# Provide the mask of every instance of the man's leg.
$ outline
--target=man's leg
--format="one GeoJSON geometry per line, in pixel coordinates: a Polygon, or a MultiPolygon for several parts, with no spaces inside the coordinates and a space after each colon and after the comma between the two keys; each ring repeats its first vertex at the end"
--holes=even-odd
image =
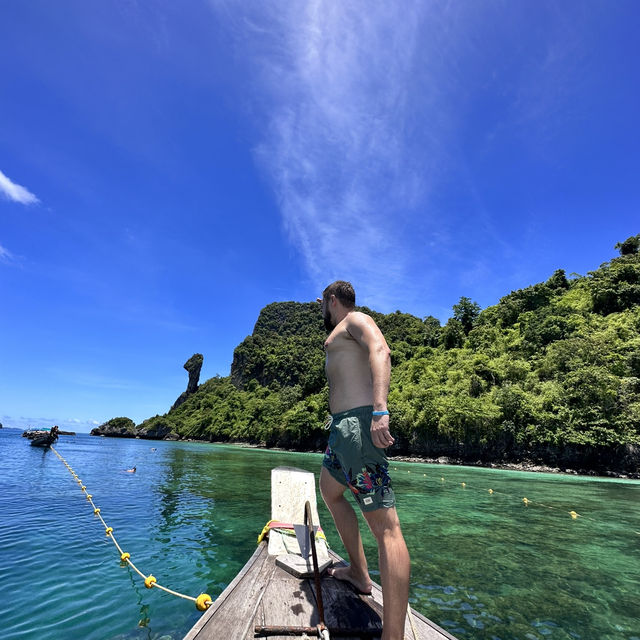
{"type": "Polygon", "coordinates": [[[401,531],[396,509],[392,507],[363,513],[378,544],[380,573],[384,607],[382,640],[402,640],[404,636],[404,627],[408,601],[410,570],[410,560],[408,551],[401,531]]]}
{"type": "Polygon", "coordinates": [[[368,568],[360,535],[357,517],[355,512],[343,494],[348,487],[336,481],[324,466],[321,471],[320,482],[320,490],[325,503],[332,515],[337,529],[349,558],[350,566],[346,568],[337,568],[333,574],[336,578],[349,581],[362,592],[367,593],[371,591],[371,582],[368,572],[368,568]]]}

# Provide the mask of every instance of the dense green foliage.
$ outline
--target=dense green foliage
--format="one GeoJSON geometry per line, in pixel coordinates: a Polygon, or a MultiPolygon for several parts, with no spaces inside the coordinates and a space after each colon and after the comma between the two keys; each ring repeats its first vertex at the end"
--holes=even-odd
{"type": "MultiPolygon", "coordinates": [[[[593,468],[630,468],[636,464],[640,433],[640,234],[616,246],[622,254],[589,274],[569,281],[560,269],[546,281],[511,293],[484,311],[465,296],[453,308],[453,315],[443,327],[432,315],[424,319],[399,312],[385,315],[362,308],[376,320],[391,347],[393,368],[389,402],[396,444],[393,452],[435,456],[444,455],[470,460],[519,460],[525,457],[552,464],[593,468]]],[[[323,342],[326,337],[318,304],[274,303],[262,310],[252,335],[236,348],[230,377],[209,379],[179,408],[145,422],[145,426],[161,425],[185,437],[241,441],[304,449],[321,447],[327,436],[321,427],[327,412],[328,395],[323,370],[323,342]]]]}
{"type": "Polygon", "coordinates": [[[282,387],[299,387],[302,395],[318,392],[324,386],[323,362],[323,341],[324,329],[318,303],[301,304],[292,302],[270,304],[261,311],[252,336],[247,337],[235,350],[231,371],[231,379],[237,387],[244,389],[254,381],[261,386],[277,390],[282,387]]]}
{"type": "Polygon", "coordinates": [[[126,417],[116,417],[109,420],[105,425],[113,428],[120,429],[133,433],[135,430],[135,423],[130,419],[126,417]]]}

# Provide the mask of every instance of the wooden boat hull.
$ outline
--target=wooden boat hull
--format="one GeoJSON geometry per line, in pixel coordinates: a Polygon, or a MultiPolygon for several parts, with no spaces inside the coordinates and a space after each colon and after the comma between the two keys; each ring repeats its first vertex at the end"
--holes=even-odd
{"type": "MultiPolygon", "coordinates": [[[[268,554],[267,544],[263,541],[241,571],[188,633],[184,640],[252,640],[256,638],[255,627],[279,626],[316,627],[319,623],[315,584],[312,578],[297,578],[276,566],[275,557],[268,554]]],[[[358,595],[350,586],[325,574],[322,578],[321,585],[326,621],[332,640],[351,640],[355,637],[371,638],[380,637],[382,625],[382,591],[374,582],[372,596],[358,595]],[[344,630],[346,634],[341,635],[340,630],[344,630]]],[[[411,610],[411,621],[407,615],[405,638],[419,640],[456,640],[453,636],[416,611],[411,610]]],[[[338,555],[330,551],[335,566],[345,563],[338,555]]],[[[293,636],[289,633],[269,637],[283,640],[293,636]]]]}
{"type": "Polygon", "coordinates": [[[42,436],[32,439],[30,443],[31,446],[40,447],[49,447],[56,441],[56,437],[46,436],[42,436]]]}

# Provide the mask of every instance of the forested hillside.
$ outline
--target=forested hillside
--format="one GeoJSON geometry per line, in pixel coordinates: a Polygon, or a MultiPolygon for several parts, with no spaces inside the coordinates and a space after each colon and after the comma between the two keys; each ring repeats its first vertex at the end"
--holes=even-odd
{"type": "MultiPolygon", "coordinates": [[[[483,311],[467,297],[462,297],[444,327],[431,315],[423,319],[399,312],[383,315],[362,307],[377,321],[391,347],[393,368],[389,401],[392,429],[397,441],[390,453],[432,457],[447,456],[472,462],[515,462],[526,460],[572,468],[638,472],[640,442],[640,233],[615,247],[621,254],[589,274],[568,279],[561,269],[552,274],[547,281],[510,293],[483,311]]],[[[261,311],[253,333],[236,348],[230,376],[209,379],[182,405],[163,416],[157,416],[138,426],[176,432],[180,437],[240,441],[298,449],[321,449],[327,437],[321,426],[327,414],[328,395],[324,375],[323,341],[326,337],[319,308],[315,303],[271,303],[261,311]]]]}

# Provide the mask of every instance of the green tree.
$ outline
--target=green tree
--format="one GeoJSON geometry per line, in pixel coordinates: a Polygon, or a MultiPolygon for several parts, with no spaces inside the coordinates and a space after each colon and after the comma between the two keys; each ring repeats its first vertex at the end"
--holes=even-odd
{"type": "Polygon", "coordinates": [[[442,328],[439,320],[433,316],[430,315],[423,318],[424,334],[424,346],[437,347],[440,341],[442,328]]]}
{"type": "Polygon", "coordinates": [[[461,325],[465,334],[468,335],[472,328],[473,328],[481,310],[480,306],[469,298],[462,296],[457,304],[453,306],[454,317],[461,325]]]}
{"type": "Polygon", "coordinates": [[[460,321],[455,318],[450,318],[446,324],[442,331],[442,343],[445,349],[450,349],[462,347],[465,337],[464,329],[460,321]]]}
{"type": "Polygon", "coordinates": [[[618,242],[614,248],[619,251],[622,256],[628,255],[632,255],[637,254],[640,250],[640,234],[627,238],[623,243],[618,242]]]}
{"type": "Polygon", "coordinates": [[[557,269],[552,275],[546,282],[546,286],[553,290],[567,290],[570,286],[563,269],[557,269]]]}

